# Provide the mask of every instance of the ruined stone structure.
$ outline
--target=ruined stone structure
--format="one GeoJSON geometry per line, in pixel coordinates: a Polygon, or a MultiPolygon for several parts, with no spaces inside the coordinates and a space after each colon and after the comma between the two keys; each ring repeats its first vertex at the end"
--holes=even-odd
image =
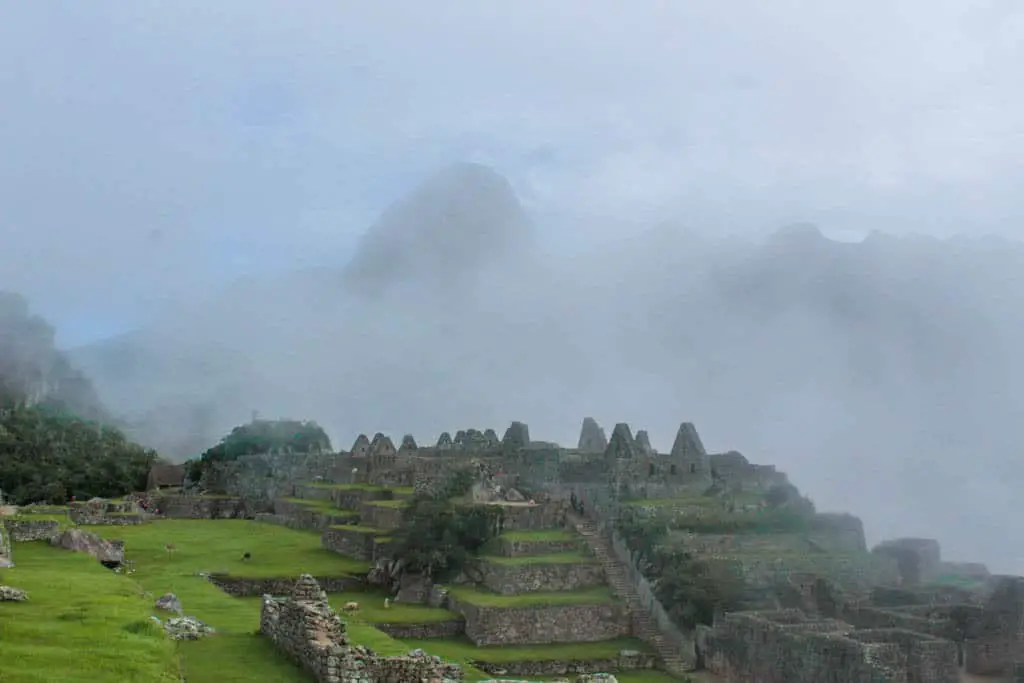
{"type": "Polygon", "coordinates": [[[858,629],[840,620],[810,618],[798,609],[772,612],[743,612],[724,615],[712,629],[702,628],[699,643],[701,663],[713,672],[734,683],[820,683],[825,680],[840,683],[958,683],[957,647],[950,641],[922,633],[895,628],[858,629]]]}
{"type": "Polygon", "coordinates": [[[460,666],[446,663],[439,658],[416,652],[404,657],[383,657],[366,648],[349,644],[344,621],[330,609],[325,593],[313,577],[304,574],[295,584],[289,596],[278,599],[264,595],[260,621],[260,633],[271,640],[282,653],[311,674],[318,683],[406,683],[412,681],[458,681],[463,678],[460,666]]]}
{"type": "Polygon", "coordinates": [[[0,525],[0,568],[9,568],[14,566],[10,537],[4,525],[0,525]]]}
{"type": "MultiPolygon", "coordinates": [[[[387,435],[358,436],[350,451],[334,454],[251,456],[221,465],[209,477],[228,502],[214,504],[229,509],[274,507],[265,519],[322,531],[323,546],[334,551],[378,564],[390,560],[390,532],[401,524],[401,497],[445,483],[453,471],[470,463],[479,470],[472,501],[504,506],[504,532],[574,529],[585,538],[589,559],[543,562],[535,556],[578,552],[580,538],[502,538],[498,550],[504,558],[531,557],[523,563],[485,558],[469,590],[403,582],[397,599],[422,601],[453,611],[461,617],[435,626],[439,635],[461,634],[480,645],[599,641],[633,635],[654,644],[660,664],[676,672],[695,662],[732,682],[953,683],[960,667],[973,674],[1011,676],[1024,657],[1024,579],[989,576],[984,566],[943,563],[938,543],[927,538],[886,541],[868,554],[861,520],[847,514],[815,514],[805,530],[770,535],[684,532],[675,540],[708,562],[739,572],[760,610],[720,615],[714,627],[683,634],[674,627],[624,545],[605,524],[626,500],[643,508],[643,500],[682,497],[681,516],[705,514],[693,499],[710,496],[732,514],[759,514],[758,503],[737,502],[740,494],[788,484],[787,476],[771,466],[753,464],[738,452],[708,453],[692,423],[681,423],[670,450],[658,451],[642,429],[634,436],[628,424],[616,424],[609,439],[590,417],[583,424],[577,449],[532,440],[526,424],[514,421],[499,440],[494,430],[467,429],[442,433],[434,446],[421,446],[407,434],[398,449],[387,435]],[[583,591],[607,584],[614,598],[582,603],[522,607],[481,598],[480,591],[499,597],[547,591],[583,591]],[[985,591],[935,591],[929,582],[942,574],[989,586],[985,591]],[[331,501],[333,507],[302,505],[303,500],[331,501]],[[567,524],[570,497],[579,507],[567,524]],[[521,490],[537,500],[523,500],[521,490]]],[[[264,620],[311,611],[293,602],[264,601],[264,620]]],[[[337,671],[340,660],[317,650],[310,671],[337,671]]],[[[404,637],[430,637],[431,628],[393,626],[404,637]]],[[[291,641],[278,645],[287,652],[309,651],[291,641]]]]}

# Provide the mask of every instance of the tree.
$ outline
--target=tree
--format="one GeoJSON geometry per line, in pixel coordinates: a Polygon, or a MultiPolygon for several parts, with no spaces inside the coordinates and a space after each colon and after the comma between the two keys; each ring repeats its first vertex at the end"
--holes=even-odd
{"type": "Polygon", "coordinates": [[[413,497],[403,511],[402,525],[394,532],[395,543],[394,556],[402,561],[407,571],[424,574],[442,582],[472,569],[478,556],[490,541],[500,535],[503,521],[503,511],[500,506],[466,504],[457,502],[472,486],[472,476],[468,469],[460,469],[453,474],[443,488],[435,493],[419,493],[413,497]]]}
{"type": "Polygon", "coordinates": [[[85,421],[73,415],[44,406],[28,406],[9,394],[4,401],[0,401],[0,451],[3,455],[3,466],[0,470],[0,487],[8,500],[16,504],[35,502],[65,503],[70,496],[86,499],[93,497],[115,497],[144,488],[149,469],[158,460],[156,452],[128,441],[118,429],[98,423],[85,421]]]}
{"type": "Polygon", "coordinates": [[[216,445],[206,450],[198,459],[189,462],[189,480],[198,481],[202,474],[212,463],[233,461],[243,456],[275,452],[308,453],[325,452],[331,451],[331,443],[327,434],[316,422],[286,419],[276,420],[265,420],[257,419],[247,424],[236,427],[216,445]]]}

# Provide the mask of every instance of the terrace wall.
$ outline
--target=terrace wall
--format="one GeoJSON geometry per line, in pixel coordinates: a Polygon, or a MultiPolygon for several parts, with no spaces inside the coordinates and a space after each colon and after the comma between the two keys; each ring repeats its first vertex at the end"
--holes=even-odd
{"type": "Polygon", "coordinates": [[[570,605],[523,607],[493,607],[477,606],[449,596],[449,609],[462,614],[466,621],[466,636],[477,645],[508,645],[583,642],[593,642],[629,636],[630,631],[628,614],[622,606],[617,604],[595,605],[570,605]]]}
{"type": "Polygon", "coordinates": [[[489,591],[500,594],[513,595],[534,592],[557,592],[572,591],[605,585],[606,577],[601,565],[594,563],[550,563],[532,562],[528,564],[507,564],[499,562],[482,562],[480,582],[489,591]]]}

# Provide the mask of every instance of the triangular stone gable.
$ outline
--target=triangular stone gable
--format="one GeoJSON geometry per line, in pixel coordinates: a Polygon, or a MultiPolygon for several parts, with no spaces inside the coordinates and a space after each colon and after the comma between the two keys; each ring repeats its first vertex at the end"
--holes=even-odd
{"type": "Polygon", "coordinates": [[[391,438],[379,433],[379,439],[376,435],[371,445],[370,453],[374,455],[391,455],[397,453],[391,438]]]}
{"type": "Polygon", "coordinates": [[[368,438],[365,434],[359,434],[352,446],[351,451],[352,455],[365,455],[368,453],[370,446],[370,442],[368,438]]]}
{"type": "Polygon", "coordinates": [[[506,431],[502,441],[503,444],[514,447],[524,447],[530,442],[530,438],[528,425],[522,422],[514,421],[506,431]]]}
{"type": "Polygon", "coordinates": [[[604,431],[593,417],[586,417],[583,421],[577,447],[581,452],[598,453],[602,453],[607,449],[608,441],[604,431]]]}
{"type": "Polygon", "coordinates": [[[498,436],[495,430],[489,428],[484,431],[483,435],[487,442],[492,445],[498,444],[500,441],[498,436]]]}
{"type": "Polygon", "coordinates": [[[446,449],[451,448],[453,444],[451,436],[446,430],[445,432],[442,432],[438,439],[436,447],[440,449],[446,449]]]}
{"type": "Polygon", "coordinates": [[[327,603],[327,598],[326,594],[314,577],[309,574],[302,574],[292,589],[290,597],[296,602],[311,603],[327,603]]]}
{"type": "Polygon", "coordinates": [[[465,446],[467,442],[467,434],[466,430],[458,430],[453,440],[454,445],[461,446],[465,446]]]}
{"type": "Polygon", "coordinates": [[[385,435],[381,432],[376,432],[372,440],[370,445],[372,450],[376,446],[381,439],[385,438],[385,435]]]}
{"type": "Polygon", "coordinates": [[[707,453],[694,425],[692,423],[684,422],[679,427],[671,452],[671,456],[675,458],[701,458],[706,457],[707,453]]]}
{"type": "Polygon", "coordinates": [[[400,449],[404,451],[411,450],[417,450],[418,446],[416,441],[412,434],[407,434],[403,436],[403,437],[400,449]]]}
{"type": "Polygon", "coordinates": [[[638,451],[643,454],[648,455],[654,455],[655,451],[651,445],[648,434],[646,430],[639,430],[636,434],[635,441],[638,451]]]}
{"type": "Polygon", "coordinates": [[[605,453],[606,457],[613,458],[634,458],[637,454],[637,447],[629,426],[625,423],[619,423],[614,426],[611,438],[605,453]]]}

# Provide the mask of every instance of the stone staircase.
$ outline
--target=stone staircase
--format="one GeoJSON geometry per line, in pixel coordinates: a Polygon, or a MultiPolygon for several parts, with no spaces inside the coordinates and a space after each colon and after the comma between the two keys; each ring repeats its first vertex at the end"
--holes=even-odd
{"type": "Polygon", "coordinates": [[[609,542],[593,522],[570,513],[566,519],[583,539],[604,570],[607,581],[614,595],[625,602],[630,613],[634,636],[652,646],[662,661],[667,672],[676,675],[684,675],[689,669],[676,645],[660,631],[655,621],[651,619],[643,607],[636,589],[629,577],[628,571],[616,556],[609,542]]]}

